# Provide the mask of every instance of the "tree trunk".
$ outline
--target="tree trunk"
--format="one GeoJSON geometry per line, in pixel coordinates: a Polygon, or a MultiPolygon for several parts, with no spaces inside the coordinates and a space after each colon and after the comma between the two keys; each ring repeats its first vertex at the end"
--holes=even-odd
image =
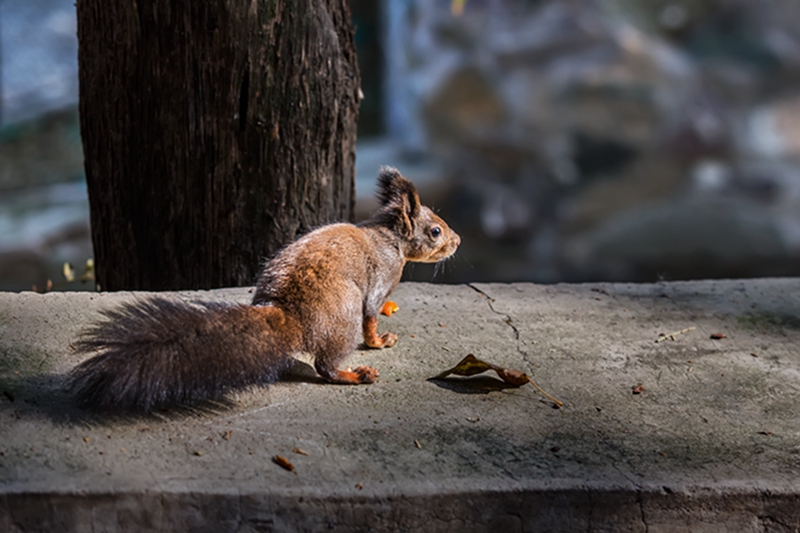
{"type": "Polygon", "coordinates": [[[97,280],[103,290],[169,290],[254,284],[264,259],[299,234],[328,221],[352,218],[354,199],[355,138],[358,109],[359,76],[347,0],[205,0],[196,2],[167,0],[78,0],[80,111],[90,205],[97,280]]]}

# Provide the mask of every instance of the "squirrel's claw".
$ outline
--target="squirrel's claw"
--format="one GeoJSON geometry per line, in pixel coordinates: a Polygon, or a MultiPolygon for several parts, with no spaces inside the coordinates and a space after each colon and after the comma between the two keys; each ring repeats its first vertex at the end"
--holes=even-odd
{"type": "Polygon", "coordinates": [[[376,349],[387,348],[394,346],[398,339],[398,335],[388,332],[387,332],[379,336],[377,334],[365,337],[364,342],[367,347],[376,349]]]}
{"type": "Polygon", "coordinates": [[[363,336],[365,345],[371,348],[386,348],[391,347],[398,341],[398,336],[395,334],[387,332],[381,335],[378,335],[377,330],[377,317],[371,316],[364,321],[363,332],[363,336]]]}
{"type": "Polygon", "coordinates": [[[394,346],[398,339],[398,335],[389,332],[385,332],[380,338],[382,343],[382,347],[386,348],[394,346]]]}
{"type": "Polygon", "coordinates": [[[379,373],[377,369],[372,367],[366,366],[359,366],[352,371],[358,376],[359,383],[365,384],[369,384],[374,382],[378,377],[379,373]]]}

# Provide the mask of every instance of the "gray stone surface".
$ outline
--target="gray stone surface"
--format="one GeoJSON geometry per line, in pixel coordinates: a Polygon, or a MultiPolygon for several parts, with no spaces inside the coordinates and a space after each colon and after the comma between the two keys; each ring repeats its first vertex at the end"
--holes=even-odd
{"type": "MultiPolygon", "coordinates": [[[[63,375],[81,359],[69,346],[102,309],[146,296],[142,293],[0,293],[0,531],[315,531],[329,529],[336,531],[796,531],[800,526],[800,427],[797,413],[800,400],[800,278],[651,284],[534,285],[530,284],[457,286],[402,284],[393,297],[401,311],[380,323],[401,337],[394,349],[355,352],[346,364],[372,364],[381,370],[381,381],[370,386],[348,387],[324,384],[305,365],[288,381],[231,395],[228,404],[159,413],[149,418],[98,418],[74,409],[63,389],[63,375]],[[532,387],[506,388],[491,376],[448,382],[425,381],[470,353],[497,364],[529,372],[540,386],[567,404],[557,410],[532,387]],[[275,454],[288,458],[297,468],[292,474],[270,461],[275,454]],[[660,334],[689,329],[672,340],[657,343],[660,334]],[[631,393],[641,383],[644,393],[631,393]]],[[[176,293],[181,298],[249,300],[248,289],[176,293]]]]}

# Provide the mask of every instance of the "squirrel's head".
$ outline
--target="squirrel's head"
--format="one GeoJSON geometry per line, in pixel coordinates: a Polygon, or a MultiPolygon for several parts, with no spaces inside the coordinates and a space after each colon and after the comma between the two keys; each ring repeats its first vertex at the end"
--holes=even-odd
{"type": "Polygon", "coordinates": [[[403,240],[406,261],[435,263],[452,255],[460,243],[460,237],[439,217],[428,208],[421,205],[418,193],[412,182],[401,175],[399,171],[392,167],[385,166],[380,169],[378,177],[380,209],[376,215],[389,226],[403,240]]]}

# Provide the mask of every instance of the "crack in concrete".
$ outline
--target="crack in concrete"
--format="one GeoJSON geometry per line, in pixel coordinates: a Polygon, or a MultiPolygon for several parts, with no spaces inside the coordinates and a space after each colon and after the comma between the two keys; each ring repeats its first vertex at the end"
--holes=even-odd
{"type": "Polygon", "coordinates": [[[520,333],[518,328],[513,323],[513,319],[509,314],[498,311],[493,304],[496,300],[496,299],[490,296],[484,291],[480,289],[473,284],[469,283],[467,286],[486,298],[488,306],[493,313],[503,317],[503,321],[512,329],[516,343],[518,352],[525,356],[529,355],[528,353],[520,348],[520,333]]]}
{"type": "Polygon", "coordinates": [[[645,533],[649,533],[649,526],[647,522],[644,506],[644,502],[643,493],[640,489],[637,492],[636,500],[639,507],[640,514],[645,533]]]}

